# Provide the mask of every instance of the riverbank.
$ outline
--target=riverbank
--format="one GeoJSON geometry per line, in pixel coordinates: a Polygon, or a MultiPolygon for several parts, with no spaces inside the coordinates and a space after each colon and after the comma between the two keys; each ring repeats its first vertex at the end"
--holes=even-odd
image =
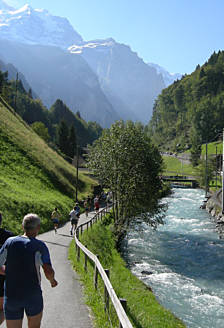
{"type": "Polygon", "coordinates": [[[224,216],[222,212],[222,189],[221,189],[217,191],[210,197],[208,199],[205,206],[207,211],[211,216],[213,220],[216,224],[216,230],[219,234],[221,239],[222,238],[224,237],[224,216]]]}
{"type": "MultiPolygon", "coordinates": [[[[115,240],[112,232],[113,226],[108,219],[93,225],[92,230],[85,231],[81,238],[81,242],[89,248],[94,254],[98,254],[102,265],[110,270],[110,280],[115,291],[118,296],[127,300],[127,314],[134,327],[139,327],[146,328],[150,327],[159,328],[184,328],[185,326],[178,318],[159,304],[150,287],[146,285],[135,276],[131,272],[115,247],[115,240]]],[[[87,274],[84,269],[84,256],[81,256],[80,262],[77,262],[74,244],[70,246],[70,257],[75,269],[79,274],[83,282],[87,305],[89,305],[94,313],[96,326],[104,328],[111,327],[107,317],[104,311],[103,294],[104,293],[103,286],[100,280],[98,289],[101,293],[96,292],[93,285],[93,274],[94,269],[91,265],[87,274]]],[[[110,312],[113,327],[117,326],[116,316],[111,305],[110,312]]]]}

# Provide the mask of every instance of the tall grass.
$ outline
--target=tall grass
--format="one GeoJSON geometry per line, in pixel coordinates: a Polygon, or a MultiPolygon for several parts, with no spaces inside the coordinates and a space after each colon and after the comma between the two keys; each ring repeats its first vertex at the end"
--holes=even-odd
{"type": "MultiPolygon", "coordinates": [[[[61,222],[65,222],[68,218],[68,213],[74,203],[76,179],[76,169],[68,163],[45,143],[21,118],[5,107],[0,102],[0,209],[3,213],[3,225],[16,233],[21,232],[21,221],[23,216],[28,212],[36,212],[42,217],[42,232],[51,228],[50,212],[57,206],[62,215],[61,222]]],[[[87,176],[79,174],[78,193],[79,199],[82,199],[92,192],[92,188],[95,182],[87,176]]]]}

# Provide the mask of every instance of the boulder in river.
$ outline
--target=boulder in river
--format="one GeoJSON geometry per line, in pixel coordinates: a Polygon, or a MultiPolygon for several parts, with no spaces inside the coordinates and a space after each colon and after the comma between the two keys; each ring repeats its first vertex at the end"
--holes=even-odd
{"type": "Polygon", "coordinates": [[[153,272],[145,270],[141,271],[142,274],[150,275],[154,273],[153,272]]]}

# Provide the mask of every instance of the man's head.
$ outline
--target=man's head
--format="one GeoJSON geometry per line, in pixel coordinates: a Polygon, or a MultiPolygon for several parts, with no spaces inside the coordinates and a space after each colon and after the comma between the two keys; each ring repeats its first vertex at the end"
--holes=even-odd
{"type": "Polygon", "coordinates": [[[24,217],[22,223],[23,228],[25,232],[29,232],[36,231],[38,232],[40,227],[40,219],[37,214],[30,213],[25,216],[24,217]]]}

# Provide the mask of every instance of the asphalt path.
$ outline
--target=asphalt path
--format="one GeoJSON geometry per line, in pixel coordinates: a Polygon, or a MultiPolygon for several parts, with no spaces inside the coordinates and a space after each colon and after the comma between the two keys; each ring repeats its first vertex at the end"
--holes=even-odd
{"type": "MultiPolygon", "coordinates": [[[[72,236],[70,234],[70,222],[69,222],[59,229],[57,235],[53,230],[46,233],[40,234],[37,238],[45,242],[49,249],[53,268],[55,271],[55,277],[58,282],[58,286],[54,288],[51,287],[49,281],[45,278],[42,268],[41,271],[42,281],[41,283],[44,301],[44,309],[41,327],[46,328],[92,328],[93,324],[89,310],[84,301],[82,286],[76,273],[72,268],[70,261],[68,259],[68,251],[69,245],[72,240],[72,236]]],[[[79,221],[80,224],[86,221],[85,214],[82,214],[79,221]]],[[[28,327],[26,318],[24,315],[23,327],[28,327]]],[[[88,218],[89,220],[95,213],[90,213],[88,218]]],[[[5,322],[0,327],[6,327],[5,322]]]]}

